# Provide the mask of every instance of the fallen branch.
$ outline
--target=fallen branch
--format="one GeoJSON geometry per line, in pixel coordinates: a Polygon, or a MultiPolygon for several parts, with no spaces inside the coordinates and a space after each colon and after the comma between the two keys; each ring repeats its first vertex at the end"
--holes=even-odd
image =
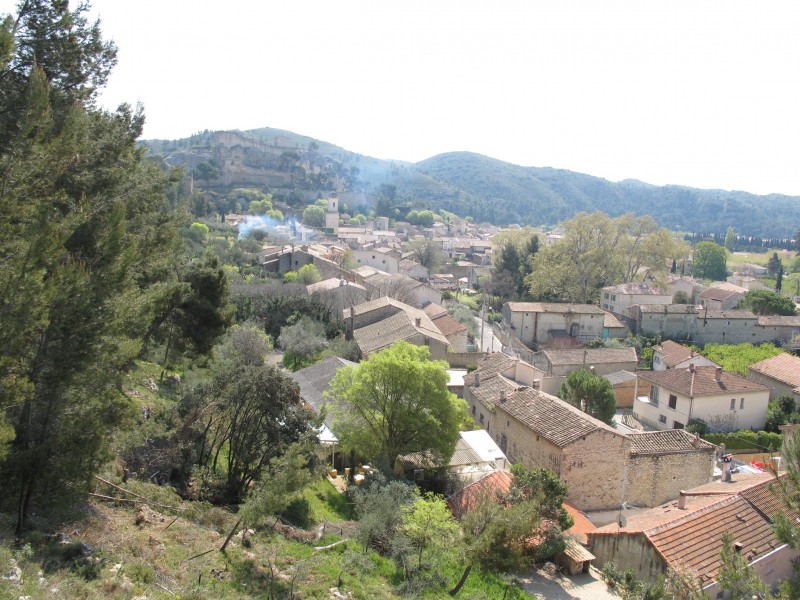
{"type": "Polygon", "coordinates": [[[163,508],[180,511],[186,510],[184,508],[167,505],[156,502],[123,487],[119,486],[96,475],[93,478],[122,492],[136,497],[149,504],[163,508]]]}
{"type": "Polygon", "coordinates": [[[178,518],[177,515],[164,529],[164,530],[168,529],[171,525],[175,523],[178,518]]]}
{"type": "Polygon", "coordinates": [[[104,495],[95,493],[89,493],[90,496],[95,497],[106,500],[118,502],[139,503],[141,502],[138,500],[121,498],[104,495]]]}
{"type": "Polygon", "coordinates": [[[154,582],[155,584],[156,585],[163,590],[173,596],[175,596],[175,593],[173,592],[165,586],[157,582],[154,582]]]}
{"type": "Polygon", "coordinates": [[[183,562],[187,562],[195,559],[215,551],[217,549],[212,549],[193,556],[189,558],[184,560],[183,562]]]}
{"type": "Polygon", "coordinates": [[[343,539],[332,544],[325,546],[318,547],[314,547],[314,550],[319,551],[327,550],[339,545],[340,544],[351,541],[347,539],[343,539]]]}

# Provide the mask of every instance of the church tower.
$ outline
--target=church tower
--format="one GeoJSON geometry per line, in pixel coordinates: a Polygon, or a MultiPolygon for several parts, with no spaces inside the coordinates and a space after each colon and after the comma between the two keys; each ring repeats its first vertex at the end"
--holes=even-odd
{"type": "Polygon", "coordinates": [[[334,233],[338,233],[339,217],[339,210],[338,197],[335,192],[331,192],[328,199],[328,203],[325,218],[325,227],[333,230],[334,233]]]}

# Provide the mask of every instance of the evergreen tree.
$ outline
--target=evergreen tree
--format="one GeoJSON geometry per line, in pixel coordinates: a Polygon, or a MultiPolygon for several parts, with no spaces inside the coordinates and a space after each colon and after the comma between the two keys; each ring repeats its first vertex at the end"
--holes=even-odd
{"type": "Polygon", "coordinates": [[[776,275],[783,265],[778,255],[775,251],[772,256],[768,261],[767,265],[768,273],[771,275],[776,275]]]}
{"type": "Polygon", "coordinates": [[[102,40],[98,24],[87,25],[84,5],[70,13],[67,2],[32,0],[20,4],[17,20],[6,19],[0,27],[0,153],[0,225],[0,403],[16,433],[6,461],[0,467],[3,502],[14,505],[19,536],[34,508],[55,500],[68,502],[72,495],[86,490],[91,476],[107,456],[108,435],[128,409],[127,399],[121,392],[121,371],[141,349],[143,337],[151,322],[176,238],[175,217],[165,212],[168,177],[136,147],[144,115],[123,104],[114,114],[96,109],[92,101],[115,61],[115,46],[102,40]]]}

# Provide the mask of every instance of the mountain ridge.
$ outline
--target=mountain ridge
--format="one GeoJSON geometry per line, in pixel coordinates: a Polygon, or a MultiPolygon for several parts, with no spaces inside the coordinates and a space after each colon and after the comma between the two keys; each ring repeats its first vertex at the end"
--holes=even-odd
{"type": "Polygon", "coordinates": [[[220,180],[206,182],[211,188],[263,185],[280,192],[296,191],[308,197],[329,191],[339,191],[352,207],[371,204],[384,186],[396,186],[396,203],[415,208],[441,209],[499,225],[514,224],[553,225],[582,211],[600,210],[614,216],[629,212],[651,215],[660,224],[673,230],[722,235],[731,226],[739,235],[790,240],[800,223],[800,197],[778,194],[758,195],[743,191],[694,188],[678,184],[656,185],[630,178],[615,182],[600,177],[555,167],[521,166],[475,152],[459,151],[441,153],[416,163],[365,156],[328,142],[285,130],[266,127],[251,130],[204,132],[179,140],[144,140],[140,143],[172,165],[184,164],[190,169],[203,160],[218,164],[221,170],[220,180]]]}

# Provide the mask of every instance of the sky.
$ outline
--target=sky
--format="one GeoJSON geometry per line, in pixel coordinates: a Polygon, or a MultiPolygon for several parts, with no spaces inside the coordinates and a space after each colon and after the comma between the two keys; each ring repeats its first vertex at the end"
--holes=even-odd
{"type": "MultiPolygon", "coordinates": [[[[276,127],[323,140],[364,155],[415,162],[448,151],[472,151],[520,165],[563,168],[612,180],[639,179],[648,183],[800,195],[800,6],[793,2],[555,0],[551,1],[389,0],[250,0],[93,0],[92,14],[100,16],[104,34],[119,46],[119,61],[100,102],[112,109],[122,102],[143,104],[147,116],[143,138],[176,139],[204,130],[276,127]]],[[[0,12],[9,12],[14,2],[0,0],[0,12]]]]}

